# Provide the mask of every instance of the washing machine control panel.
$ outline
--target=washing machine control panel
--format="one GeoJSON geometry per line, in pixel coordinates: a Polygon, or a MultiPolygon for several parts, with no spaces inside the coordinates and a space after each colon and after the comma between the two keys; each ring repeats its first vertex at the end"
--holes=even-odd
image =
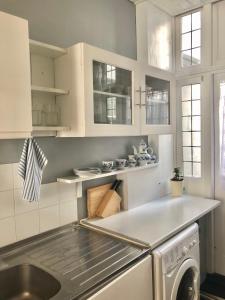
{"type": "Polygon", "coordinates": [[[199,240],[198,233],[197,233],[193,235],[189,237],[188,237],[184,240],[171,245],[171,247],[168,247],[166,253],[163,254],[162,261],[163,272],[165,273],[169,273],[175,269],[177,265],[187,258],[194,247],[199,246],[199,240]]]}

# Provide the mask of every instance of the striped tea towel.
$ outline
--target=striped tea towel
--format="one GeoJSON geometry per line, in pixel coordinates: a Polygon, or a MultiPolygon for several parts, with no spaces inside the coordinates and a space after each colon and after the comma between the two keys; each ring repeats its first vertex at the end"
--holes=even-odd
{"type": "Polygon", "coordinates": [[[23,199],[30,201],[28,202],[38,201],[40,197],[40,190],[42,178],[43,171],[48,162],[43,152],[36,142],[33,138],[29,138],[25,140],[25,141],[22,153],[19,164],[18,170],[18,174],[22,177],[24,181],[23,186],[23,199]]]}

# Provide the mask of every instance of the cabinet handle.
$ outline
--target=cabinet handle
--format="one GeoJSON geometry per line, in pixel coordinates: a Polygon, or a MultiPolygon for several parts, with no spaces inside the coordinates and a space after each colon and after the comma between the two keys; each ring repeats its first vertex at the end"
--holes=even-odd
{"type": "Polygon", "coordinates": [[[145,93],[146,93],[146,91],[142,91],[142,89],[140,86],[138,90],[135,91],[138,93],[139,93],[139,103],[138,103],[134,105],[141,107],[139,108],[146,106],[146,104],[142,104],[141,102],[142,94],[145,93]]]}

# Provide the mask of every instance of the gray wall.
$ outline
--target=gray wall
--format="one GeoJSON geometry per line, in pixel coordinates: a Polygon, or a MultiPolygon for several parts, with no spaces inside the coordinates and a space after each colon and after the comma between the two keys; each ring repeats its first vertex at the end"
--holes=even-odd
{"type": "Polygon", "coordinates": [[[135,6],[127,0],[0,0],[0,10],[28,19],[30,27],[30,38],[64,47],[70,46],[78,42],[85,42],[136,59],[136,36],[135,13],[135,6]]]}
{"type": "MultiPolygon", "coordinates": [[[[0,0],[0,10],[28,19],[29,23],[30,37],[33,39],[59,46],[68,47],[78,42],[84,42],[136,59],[136,35],[135,12],[135,6],[127,0],[16,0],[0,0]]],[[[81,167],[98,165],[102,159],[114,159],[118,157],[123,157],[132,151],[131,145],[139,143],[140,137],[115,137],[113,138],[74,138],[66,139],[42,138],[36,139],[44,151],[49,161],[48,166],[44,173],[43,183],[54,182],[58,176],[70,175],[73,167],[81,167]]],[[[18,162],[22,149],[24,140],[0,140],[0,164],[18,162]]],[[[78,205],[78,209],[80,217],[84,216],[86,212],[86,201],[80,199],[78,205]]],[[[102,183],[113,179],[109,177],[107,180],[87,183],[84,188],[102,183]]]]}

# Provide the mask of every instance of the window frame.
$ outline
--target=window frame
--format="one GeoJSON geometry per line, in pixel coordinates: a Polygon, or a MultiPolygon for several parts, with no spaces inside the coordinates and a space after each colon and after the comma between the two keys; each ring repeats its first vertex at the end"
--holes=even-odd
{"type": "Polygon", "coordinates": [[[202,109],[201,111],[202,103],[202,97],[201,88],[202,90],[201,82],[196,82],[192,83],[182,84],[181,87],[180,99],[181,105],[181,131],[182,137],[181,141],[182,153],[182,162],[183,172],[184,170],[184,164],[187,163],[191,163],[191,171],[192,175],[187,176],[187,175],[184,177],[195,178],[201,178],[202,176],[202,109]],[[182,91],[183,87],[190,87],[191,91],[190,90],[191,95],[190,99],[182,99],[182,91]],[[195,85],[200,85],[200,97],[195,99],[192,98],[192,93],[194,84],[195,85]],[[183,143],[183,134],[186,133],[190,133],[191,135],[191,144],[187,146],[186,147],[183,143]],[[190,130],[184,130],[183,125],[183,118],[190,118],[191,120],[191,126],[190,130]],[[200,129],[198,130],[193,130],[193,117],[200,117],[200,129]],[[183,114],[182,108],[183,104],[184,103],[190,103],[191,112],[187,115],[183,114]],[[193,133],[199,133],[200,135],[200,145],[193,146],[193,133]],[[200,102],[200,113],[198,114],[193,113],[193,104],[196,100],[200,102]],[[194,176],[193,167],[194,164],[200,164],[200,168],[201,172],[200,176],[194,176]],[[191,151],[191,159],[189,160],[184,160],[184,149],[190,149],[191,151]],[[194,158],[194,152],[193,150],[197,148],[198,150],[200,147],[200,161],[195,161],[194,158]]]}
{"type": "MultiPolygon", "coordinates": [[[[175,49],[175,53],[176,71],[179,72],[186,72],[186,70],[194,70],[200,68],[204,63],[204,54],[203,50],[204,46],[203,33],[204,35],[203,28],[203,9],[204,8],[200,7],[199,8],[192,10],[180,15],[177,15],[175,21],[175,45],[176,45],[175,49]],[[183,36],[182,29],[182,17],[187,16],[194,13],[200,11],[201,15],[201,24],[200,31],[201,35],[200,54],[200,64],[196,64],[188,66],[182,66],[182,57],[181,55],[183,51],[182,48],[182,34],[183,36]]],[[[192,49],[196,48],[194,47],[195,48],[190,48],[192,49]]],[[[189,31],[192,32],[194,31],[189,31]]]]}
{"type": "Polygon", "coordinates": [[[182,87],[188,85],[201,84],[201,100],[200,104],[201,112],[201,177],[184,176],[185,182],[185,188],[188,190],[186,191],[195,192],[198,190],[198,184],[201,184],[204,180],[205,174],[205,166],[207,154],[202,150],[205,146],[205,111],[204,102],[208,101],[204,90],[205,86],[205,81],[207,82],[206,77],[205,79],[201,76],[192,75],[182,79],[178,80],[176,86],[177,95],[176,98],[177,103],[177,107],[176,128],[177,126],[176,135],[176,166],[183,168],[183,150],[182,127],[182,103],[181,99],[182,95],[182,87]]]}

